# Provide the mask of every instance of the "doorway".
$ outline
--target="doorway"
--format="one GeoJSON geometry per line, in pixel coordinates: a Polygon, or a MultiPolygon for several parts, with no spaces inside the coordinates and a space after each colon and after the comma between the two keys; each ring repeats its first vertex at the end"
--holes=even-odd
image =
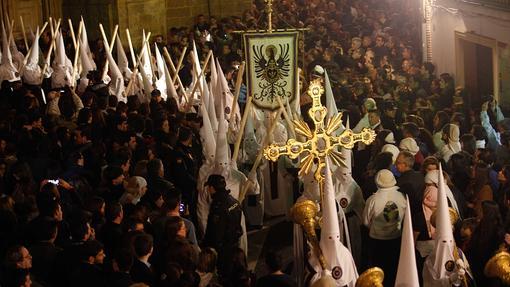
{"type": "Polygon", "coordinates": [[[464,99],[465,103],[475,110],[479,110],[482,104],[490,94],[499,101],[499,88],[497,56],[497,42],[496,40],[469,33],[465,33],[455,32],[457,69],[456,77],[456,81],[458,85],[466,88],[468,92],[469,97],[464,99]]]}

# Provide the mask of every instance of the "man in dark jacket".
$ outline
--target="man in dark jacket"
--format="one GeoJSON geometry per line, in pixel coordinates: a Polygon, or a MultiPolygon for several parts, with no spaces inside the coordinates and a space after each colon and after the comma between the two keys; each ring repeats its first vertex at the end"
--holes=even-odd
{"type": "Polygon", "coordinates": [[[207,227],[204,238],[204,245],[216,249],[218,253],[218,268],[219,274],[224,276],[229,274],[232,268],[231,259],[235,251],[239,246],[239,239],[242,235],[241,222],[242,210],[239,202],[229,194],[229,190],[226,189],[226,182],[223,176],[217,174],[213,174],[208,177],[205,187],[212,197],[212,201],[209,214],[207,227]]]}
{"type": "Polygon", "coordinates": [[[414,160],[414,155],[407,151],[403,151],[399,153],[395,162],[397,170],[401,174],[397,181],[397,185],[400,191],[405,194],[409,196],[410,204],[412,210],[418,210],[415,208],[422,209],[418,207],[421,206],[425,187],[424,176],[423,174],[417,171],[413,170],[414,160]]]}
{"type": "Polygon", "coordinates": [[[81,261],[79,265],[71,272],[70,278],[70,282],[72,286],[106,286],[105,282],[105,275],[102,266],[105,256],[103,245],[99,241],[91,240],[84,243],[81,249],[80,256],[81,261]]]}

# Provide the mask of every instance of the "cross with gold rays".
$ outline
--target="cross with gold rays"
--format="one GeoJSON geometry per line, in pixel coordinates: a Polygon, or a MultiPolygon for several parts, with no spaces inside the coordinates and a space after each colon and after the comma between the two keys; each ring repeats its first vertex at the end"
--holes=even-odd
{"type": "Polygon", "coordinates": [[[311,82],[307,93],[312,99],[312,106],[308,111],[309,116],[313,120],[315,127],[314,131],[301,119],[293,121],[297,133],[305,137],[308,141],[302,142],[290,138],[285,145],[271,144],[264,149],[264,154],[265,158],[272,161],[276,161],[280,156],[285,155],[292,159],[294,159],[303,154],[304,156],[300,163],[299,177],[309,173],[315,162],[317,167],[314,173],[315,179],[321,183],[324,178],[321,171],[325,165],[326,157],[329,156],[336,165],[345,165],[342,154],[337,149],[338,146],[351,149],[356,142],[362,142],[367,145],[373,142],[376,135],[373,129],[365,128],[359,133],[354,133],[348,126],[340,135],[334,136],[335,132],[341,125],[342,112],[327,120],[326,124],[324,123],[327,113],[327,108],[321,104],[320,98],[324,91],[320,79],[316,79],[311,82]]]}

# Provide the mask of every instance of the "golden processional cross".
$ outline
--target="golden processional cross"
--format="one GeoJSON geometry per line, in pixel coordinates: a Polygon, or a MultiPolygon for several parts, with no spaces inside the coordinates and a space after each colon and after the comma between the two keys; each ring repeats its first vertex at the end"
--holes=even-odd
{"type": "Polygon", "coordinates": [[[296,159],[299,155],[304,155],[300,163],[299,177],[309,173],[315,162],[317,167],[314,173],[314,178],[321,183],[324,178],[321,171],[325,165],[326,157],[329,156],[336,165],[345,165],[342,154],[336,148],[340,146],[351,150],[356,142],[362,142],[367,145],[374,141],[376,134],[372,129],[365,128],[359,133],[355,133],[348,127],[338,136],[333,135],[341,125],[342,112],[340,112],[336,115],[328,120],[326,124],[324,123],[327,113],[327,108],[321,104],[320,98],[324,91],[320,79],[316,79],[311,82],[307,93],[312,99],[312,106],[308,111],[309,116],[313,120],[315,127],[314,131],[311,130],[307,123],[301,119],[293,121],[297,133],[305,137],[307,141],[301,142],[291,138],[283,145],[271,144],[264,149],[264,155],[268,160],[275,161],[282,155],[286,155],[291,159],[296,159]]]}

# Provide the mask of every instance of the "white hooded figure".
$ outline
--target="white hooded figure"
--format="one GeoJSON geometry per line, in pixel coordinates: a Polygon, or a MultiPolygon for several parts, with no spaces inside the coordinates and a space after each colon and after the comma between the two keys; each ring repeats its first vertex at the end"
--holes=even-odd
{"type": "MultiPolygon", "coordinates": [[[[20,52],[19,51],[14,40],[13,40],[9,42],[10,46],[10,51],[13,64],[13,65],[17,71],[21,71],[22,68],[24,64],[24,60],[25,56],[20,52]]],[[[11,22],[7,21],[7,28],[9,29],[11,36],[13,33],[13,28],[10,23],[11,22]]],[[[7,19],[9,18],[7,14],[7,19]]]]}
{"type": "MultiPolygon", "coordinates": [[[[247,177],[232,164],[230,157],[230,153],[226,137],[227,131],[227,123],[225,119],[220,117],[218,132],[216,143],[215,164],[207,178],[211,174],[218,174],[223,176],[226,181],[226,188],[230,191],[230,195],[242,203],[242,200],[239,196],[244,187],[247,183],[247,177]]],[[[204,234],[207,227],[207,221],[208,213],[211,201],[211,198],[204,195],[205,192],[202,187],[202,194],[199,194],[197,209],[199,224],[203,228],[204,234]]],[[[242,214],[241,225],[243,233],[240,239],[240,248],[244,250],[247,254],[247,239],[245,219],[244,213],[242,214]]],[[[260,193],[260,189],[256,180],[254,179],[250,189],[247,191],[247,195],[260,193]]]]}
{"type": "Polygon", "coordinates": [[[460,249],[456,247],[455,241],[453,236],[452,223],[450,217],[450,213],[448,209],[448,204],[444,179],[441,164],[439,169],[437,213],[436,220],[436,234],[434,248],[433,252],[426,258],[423,270],[423,286],[428,287],[441,287],[460,286],[461,283],[468,278],[472,278],[469,268],[469,264],[460,249]]]}
{"type": "Polygon", "coordinates": [[[119,69],[123,76],[125,81],[129,81],[131,79],[132,73],[131,69],[129,67],[129,62],[122,43],[119,35],[117,35],[116,40],[116,46],[117,62],[119,69]]]}
{"type": "Polygon", "coordinates": [[[419,279],[415,255],[415,251],[413,229],[412,224],[411,211],[408,198],[406,198],[407,203],[407,207],[405,212],[402,235],[400,254],[395,284],[395,287],[412,287],[419,286],[419,279]]]}
{"type": "MultiPolygon", "coordinates": [[[[261,148],[255,134],[253,115],[252,110],[250,110],[247,118],[242,145],[240,152],[241,159],[240,160],[241,164],[247,169],[251,169],[261,148]]],[[[264,196],[263,192],[258,194],[253,194],[248,196],[244,202],[244,208],[247,220],[250,225],[259,226],[263,225],[264,207],[264,196]]],[[[257,180],[261,180],[261,173],[259,167],[256,172],[257,180]]]]}
{"type": "MultiPolygon", "coordinates": [[[[79,49],[81,65],[82,69],[81,70],[79,84],[76,90],[80,93],[83,93],[86,89],[89,84],[89,80],[87,76],[88,76],[89,72],[95,70],[96,66],[93,60],[89,55],[87,51],[88,45],[82,36],[79,40],[80,42],[80,49],[79,49]]],[[[83,28],[82,35],[86,34],[84,26],[83,28]]]]}
{"type": "Polygon", "coordinates": [[[158,48],[156,43],[154,43],[155,48],[156,62],[157,69],[159,78],[156,79],[155,85],[157,89],[161,92],[161,96],[166,102],[167,96],[167,85],[165,69],[166,64],[165,63],[158,48]]]}
{"type": "Polygon", "coordinates": [[[207,223],[207,217],[209,213],[209,208],[211,201],[209,193],[204,189],[204,185],[208,177],[212,172],[215,164],[216,142],[216,138],[213,132],[206,108],[203,104],[200,106],[202,114],[203,124],[199,132],[202,143],[202,149],[205,159],[202,165],[199,169],[199,173],[197,181],[197,191],[198,195],[197,210],[198,221],[200,230],[204,233],[207,223]]]}
{"type": "MultiPolygon", "coordinates": [[[[294,178],[286,169],[287,164],[290,160],[286,157],[281,157],[275,162],[263,160],[260,169],[262,176],[260,184],[262,189],[264,201],[264,211],[266,215],[273,216],[284,215],[288,213],[293,203],[293,191],[292,187],[294,178]]],[[[288,138],[287,129],[280,119],[273,119],[270,112],[265,111],[263,116],[265,116],[264,125],[259,126],[256,132],[256,137],[261,146],[265,146],[263,141],[266,140],[266,135],[273,121],[276,121],[274,130],[269,136],[268,143],[285,144],[288,138]]]]}
{"type": "Polygon", "coordinates": [[[211,56],[210,64],[210,68],[211,70],[210,74],[209,93],[210,91],[208,98],[207,109],[211,123],[212,126],[215,133],[217,133],[218,127],[218,116],[216,112],[215,103],[215,99],[217,91],[217,76],[218,78],[214,55],[211,56]]]}
{"type": "MultiPolygon", "coordinates": [[[[234,96],[229,87],[225,76],[217,58],[217,62],[218,61],[216,66],[217,70],[217,86],[216,88],[219,94],[215,96],[221,96],[223,103],[223,110],[225,114],[225,118],[229,120],[232,119],[233,122],[229,122],[229,129],[233,132],[231,137],[229,138],[229,142],[232,143],[235,141],[235,136],[239,130],[241,116],[240,115],[240,109],[238,103],[233,103],[234,96]],[[234,108],[235,104],[235,115],[231,118],[231,114],[234,108]]],[[[218,98],[214,99],[217,100],[218,98]]]]}
{"type": "Polygon", "coordinates": [[[331,172],[329,159],[326,159],[326,164],[324,168],[324,174],[325,172],[322,208],[322,226],[320,238],[320,247],[326,263],[326,270],[323,270],[315,256],[310,256],[310,263],[316,272],[315,276],[311,279],[311,284],[326,276],[331,276],[334,280],[337,287],[344,287],[342,286],[355,287],[358,276],[357,268],[350,252],[342,243],[340,239],[340,231],[336,205],[335,194],[331,172]]]}
{"type": "Polygon", "coordinates": [[[334,175],[335,197],[338,204],[343,210],[346,220],[346,226],[344,223],[345,233],[349,235],[344,238],[342,238],[351,252],[357,264],[361,264],[362,249],[361,234],[361,230],[363,211],[365,206],[365,202],[361,188],[352,177],[352,166],[351,162],[352,158],[352,150],[342,148],[342,153],[346,166],[339,165],[334,175]]]}
{"type": "Polygon", "coordinates": [[[11,53],[9,47],[8,40],[8,36],[6,32],[4,25],[2,21],[2,54],[0,68],[0,83],[6,80],[10,82],[19,81],[20,79],[18,71],[15,67],[13,63],[11,53]]]}
{"type": "Polygon", "coordinates": [[[124,78],[111,53],[109,45],[107,41],[104,41],[105,49],[107,57],[107,60],[109,64],[109,73],[111,80],[109,84],[109,88],[110,94],[115,95],[119,102],[127,102],[127,96],[125,95],[125,91],[124,78]]]}
{"type": "MultiPolygon", "coordinates": [[[[149,46],[147,43],[143,43],[141,62],[140,73],[142,78],[144,93],[146,97],[142,102],[149,102],[151,97],[151,93],[153,89],[153,73],[151,64],[151,60],[149,54],[149,46]]],[[[143,39],[146,39],[145,31],[143,31],[143,39]]]]}
{"type": "Polygon", "coordinates": [[[53,73],[51,77],[51,84],[52,88],[61,88],[67,86],[71,86],[74,84],[74,80],[72,79],[73,71],[73,67],[72,63],[65,53],[65,48],[62,34],[60,31],[57,37],[55,58],[52,65],[53,69],[53,73]]]}
{"type": "Polygon", "coordinates": [[[23,68],[22,73],[23,81],[28,84],[33,85],[38,85],[41,83],[42,75],[42,70],[39,64],[39,26],[36,31],[36,34],[34,39],[32,45],[28,59],[26,64],[23,68]]]}

